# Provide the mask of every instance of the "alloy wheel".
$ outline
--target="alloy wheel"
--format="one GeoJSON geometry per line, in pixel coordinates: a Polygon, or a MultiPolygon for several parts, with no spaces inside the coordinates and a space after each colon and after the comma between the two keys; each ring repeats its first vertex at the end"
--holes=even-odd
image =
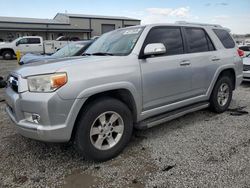
{"type": "Polygon", "coordinates": [[[230,91],[229,87],[227,83],[222,83],[220,87],[219,88],[217,98],[218,104],[221,106],[225,106],[227,103],[229,99],[230,91]]]}
{"type": "Polygon", "coordinates": [[[95,148],[99,149],[100,150],[108,150],[114,147],[119,142],[122,137],[124,130],[124,122],[122,118],[118,113],[111,111],[107,112],[105,112],[96,118],[91,127],[90,132],[90,136],[91,142],[95,148]]]}

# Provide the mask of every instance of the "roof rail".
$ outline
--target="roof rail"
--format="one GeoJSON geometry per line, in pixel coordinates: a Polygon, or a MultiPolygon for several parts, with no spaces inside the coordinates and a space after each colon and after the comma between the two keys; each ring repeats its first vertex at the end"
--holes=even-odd
{"type": "Polygon", "coordinates": [[[174,23],[179,24],[186,25],[190,25],[205,26],[210,26],[220,28],[224,28],[222,26],[217,24],[213,24],[199,23],[191,22],[181,21],[177,21],[174,23]]]}

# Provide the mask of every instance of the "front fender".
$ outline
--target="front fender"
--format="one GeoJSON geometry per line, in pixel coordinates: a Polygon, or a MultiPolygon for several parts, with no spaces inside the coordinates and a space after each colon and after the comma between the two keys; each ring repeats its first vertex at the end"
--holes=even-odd
{"type": "Polygon", "coordinates": [[[129,91],[133,97],[136,106],[137,112],[137,114],[140,114],[139,110],[140,111],[142,105],[142,101],[140,95],[140,93],[132,83],[126,82],[114,82],[116,83],[112,83],[104,84],[88,88],[82,91],[77,97],[79,99],[84,98],[88,98],[96,94],[105,92],[115,90],[124,89],[129,91]]]}
{"type": "MultiPolygon", "coordinates": [[[[84,105],[85,105],[88,98],[96,94],[109,91],[121,89],[125,89],[129,91],[133,97],[134,99],[137,111],[141,108],[139,108],[141,104],[140,96],[134,85],[128,82],[115,82],[117,83],[99,85],[97,86],[91,87],[84,90],[77,96],[77,98],[74,103],[69,114],[69,116],[67,120],[67,123],[69,131],[69,137],[71,137],[72,132],[74,128],[75,122],[80,111],[84,105]]],[[[137,117],[140,112],[139,113],[137,112],[137,117]]]]}

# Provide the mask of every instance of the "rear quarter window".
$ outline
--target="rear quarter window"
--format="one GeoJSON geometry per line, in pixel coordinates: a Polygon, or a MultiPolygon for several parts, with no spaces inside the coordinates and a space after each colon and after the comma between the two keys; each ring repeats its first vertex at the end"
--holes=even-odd
{"type": "Polygon", "coordinates": [[[213,29],[214,32],[217,36],[223,45],[224,47],[228,49],[233,48],[235,47],[235,43],[231,36],[226,30],[218,29],[213,29]]]}

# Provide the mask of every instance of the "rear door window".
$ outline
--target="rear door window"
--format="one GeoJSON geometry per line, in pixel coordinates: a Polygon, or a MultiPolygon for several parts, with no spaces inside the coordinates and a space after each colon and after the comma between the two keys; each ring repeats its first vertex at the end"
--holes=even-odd
{"type": "Polygon", "coordinates": [[[40,44],[40,38],[28,38],[28,44],[40,44]]]}
{"type": "Polygon", "coordinates": [[[172,55],[183,54],[184,52],[184,48],[182,36],[181,32],[181,28],[177,27],[156,27],[151,29],[145,41],[143,49],[145,48],[147,44],[158,43],[162,43],[165,45],[166,49],[166,54],[164,55],[172,55]]]}
{"type": "Polygon", "coordinates": [[[233,48],[235,47],[235,43],[231,36],[226,30],[220,29],[213,29],[213,30],[217,36],[220,40],[224,47],[228,49],[233,48]]]}
{"type": "Polygon", "coordinates": [[[207,34],[206,36],[209,48],[209,51],[213,51],[216,50],[209,36],[207,34]]]}
{"type": "Polygon", "coordinates": [[[211,40],[205,31],[201,28],[185,28],[186,35],[188,47],[188,51],[189,53],[193,53],[204,52],[211,51],[215,50],[214,46],[211,40]]]}

